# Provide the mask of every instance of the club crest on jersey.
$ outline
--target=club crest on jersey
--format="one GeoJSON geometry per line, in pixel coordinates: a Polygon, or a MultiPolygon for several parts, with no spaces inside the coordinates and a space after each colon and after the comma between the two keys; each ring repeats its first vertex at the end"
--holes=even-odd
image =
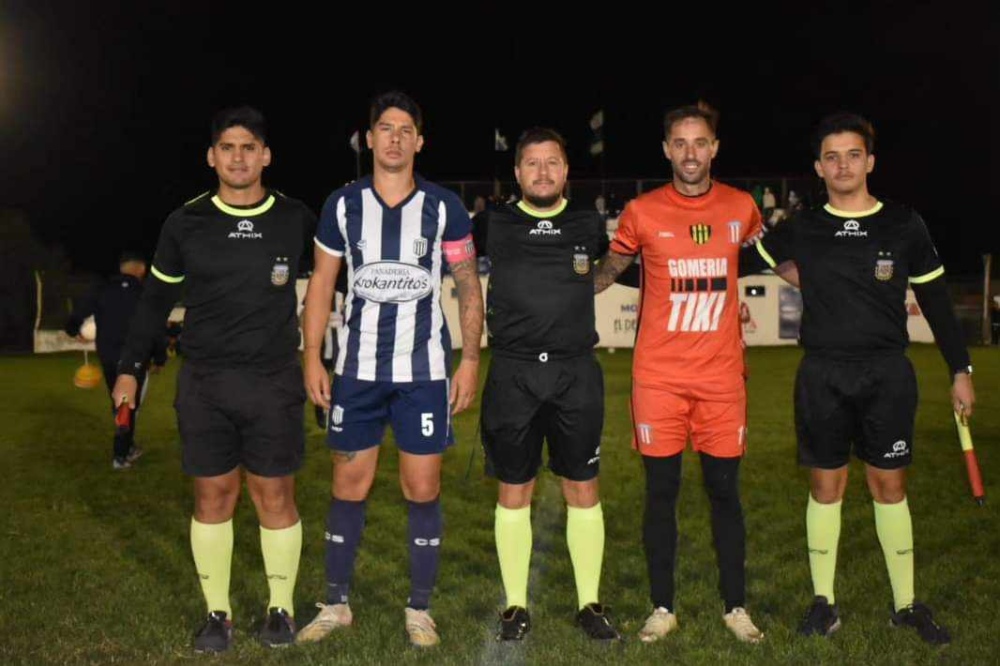
{"type": "Polygon", "coordinates": [[[737,220],[732,221],[728,222],[729,234],[729,239],[732,244],[740,244],[741,221],[737,220]]]}
{"type": "Polygon", "coordinates": [[[271,281],[274,286],[283,286],[288,283],[290,272],[288,262],[288,257],[277,257],[271,271],[271,281]]]}
{"type": "Polygon", "coordinates": [[[427,252],[428,247],[428,243],[427,238],[423,237],[419,237],[413,241],[413,252],[414,256],[418,258],[424,256],[427,252]]]}
{"type": "Polygon", "coordinates": [[[641,423],[636,426],[636,434],[638,441],[641,445],[652,445],[653,430],[651,425],[641,423]]]}
{"type": "Polygon", "coordinates": [[[894,263],[890,252],[879,252],[875,268],[875,278],[881,281],[888,281],[893,277],[894,263]]]}
{"type": "Polygon", "coordinates": [[[589,256],[585,251],[586,248],[581,246],[574,246],[575,251],[573,257],[573,268],[576,273],[580,275],[587,275],[590,271],[591,264],[589,256]]]}
{"type": "Polygon", "coordinates": [[[711,226],[703,223],[701,224],[696,224],[689,227],[691,237],[697,245],[704,245],[709,241],[711,236],[711,226]]]}

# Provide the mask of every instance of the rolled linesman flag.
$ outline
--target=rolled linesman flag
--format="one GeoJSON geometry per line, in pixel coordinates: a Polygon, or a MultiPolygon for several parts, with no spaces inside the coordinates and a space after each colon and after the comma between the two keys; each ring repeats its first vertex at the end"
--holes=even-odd
{"type": "Polygon", "coordinates": [[[983,506],[985,502],[985,494],[977,458],[974,449],[967,418],[957,412],[953,412],[960,442],[964,455],[971,491],[974,499],[978,505],[983,506]]]}

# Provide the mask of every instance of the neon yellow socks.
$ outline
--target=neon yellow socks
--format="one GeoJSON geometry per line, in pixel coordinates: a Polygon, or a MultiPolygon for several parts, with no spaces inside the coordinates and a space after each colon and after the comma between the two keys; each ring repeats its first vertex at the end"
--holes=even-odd
{"type": "Polygon", "coordinates": [[[605,538],[603,515],[600,503],[590,508],[567,507],[567,516],[566,535],[568,548],[573,566],[580,609],[590,603],[599,601],[599,589],[605,538]]]}
{"type": "Polygon", "coordinates": [[[264,566],[270,592],[269,608],[278,607],[285,609],[289,614],[294,614],[293,596],[302,548],[302,526],[300,520],[293,525],[286,528],[273,530],[260,526],[260,537],[264,566]]]}
{"type": "Polygon", "coordinates": [[[209,612],[216,611],[223,611],[232,619],[232,611],[229,598],[229,592],[233,543],[233,527],[231,519],[223,523],[213,524],[200,523],[192,518],[190,532],[192,552],[199,579],[209,612]]]}
{"type": "Polygon", "coordinates": [[[822,504],[816,501],[810,492],[806,515],[807,543],[811,576],[815,595],[826,597],[830,604],[835,603],[834,590],[838,544],[841,528],[841,513],[842,501],[830,504],[822,504]]]}
{"type": "Polygon", "coordinates": [[[912,604],[914,600],[914,565],[912,519],[905,496],[901,502],[894,504],[881,504],[873,501],[876,529],[885,559],[893,594],[895,611],[898,611],[912,604]]]}
{"type": "Polygon", "coordinates": [[[516,606],[527,607],[527,592],[532,544],[531,506],[518,509],[508,509],[497,504],[495,514],[495,539],[501,574],[506,596],[507,606],[516,606]]]}

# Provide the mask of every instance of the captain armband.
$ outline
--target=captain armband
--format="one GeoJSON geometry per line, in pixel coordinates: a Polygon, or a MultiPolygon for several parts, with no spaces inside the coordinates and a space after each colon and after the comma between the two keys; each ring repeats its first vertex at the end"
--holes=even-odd
{"type": "Polygon", "coordinates": [[[442,249],[445,259],[449,265],[454,265],[469,260],[474,260],[476,256],[475,246],[471,232],[466,237],[456,240],[442,242],[442,249]]]}

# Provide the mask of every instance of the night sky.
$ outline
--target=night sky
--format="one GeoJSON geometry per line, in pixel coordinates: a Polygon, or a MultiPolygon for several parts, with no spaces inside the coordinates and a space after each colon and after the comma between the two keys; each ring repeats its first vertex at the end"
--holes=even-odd
{"type": "Polygon", "coordinates": [[[524,126],[551,125],[564,133],[570,144],[570,178],[665,178],[669,168],[661,153],[663,110],[703,98],[720,110],[720,153],[713,169],[722,178],[813,174],[807,136],[818,118],[846,108],[868,115],[878,130],[876,171],[869,184],[876,195],[912,204],[924,215],[951,274],[979,272],[982,252],[1000,250],[997,101],[1000,96],[1000,29],[986,2],[755,3],[735,14],[716,3],[695,3],[683,14],[670,5],[620,3],[593,13],[574,5],[538,10],[544,4],[481,3],[450,12],[421,6],[356,3],[351,10],[332,3],[326,12],[287,9],[298,3],[272,3],[252,12],[243,4],[180,1],[167,3],[5,2],[0,10],[0,208],[24,210],[43,243],[64,248],[76,270],[107,273],[124,247],[152,252],[160,225],[170,211],[215,183],[204,160],[210,118],[219,107],[248,102],[265,111],[274,159],[264,181],[318,210],[329,191],[355,177],[355,159],[347,137],[365,122],[371,95],[395,87],[414,95],[425,111],[425,146],[417,170],[434,181],[486,180],[510,174],[512,155],[493,152],[493,131],[498,126],[512,143],[524,126]],[[606,151],[603,163],[588,154],[590,116],[603,108],[606,151]]]}

